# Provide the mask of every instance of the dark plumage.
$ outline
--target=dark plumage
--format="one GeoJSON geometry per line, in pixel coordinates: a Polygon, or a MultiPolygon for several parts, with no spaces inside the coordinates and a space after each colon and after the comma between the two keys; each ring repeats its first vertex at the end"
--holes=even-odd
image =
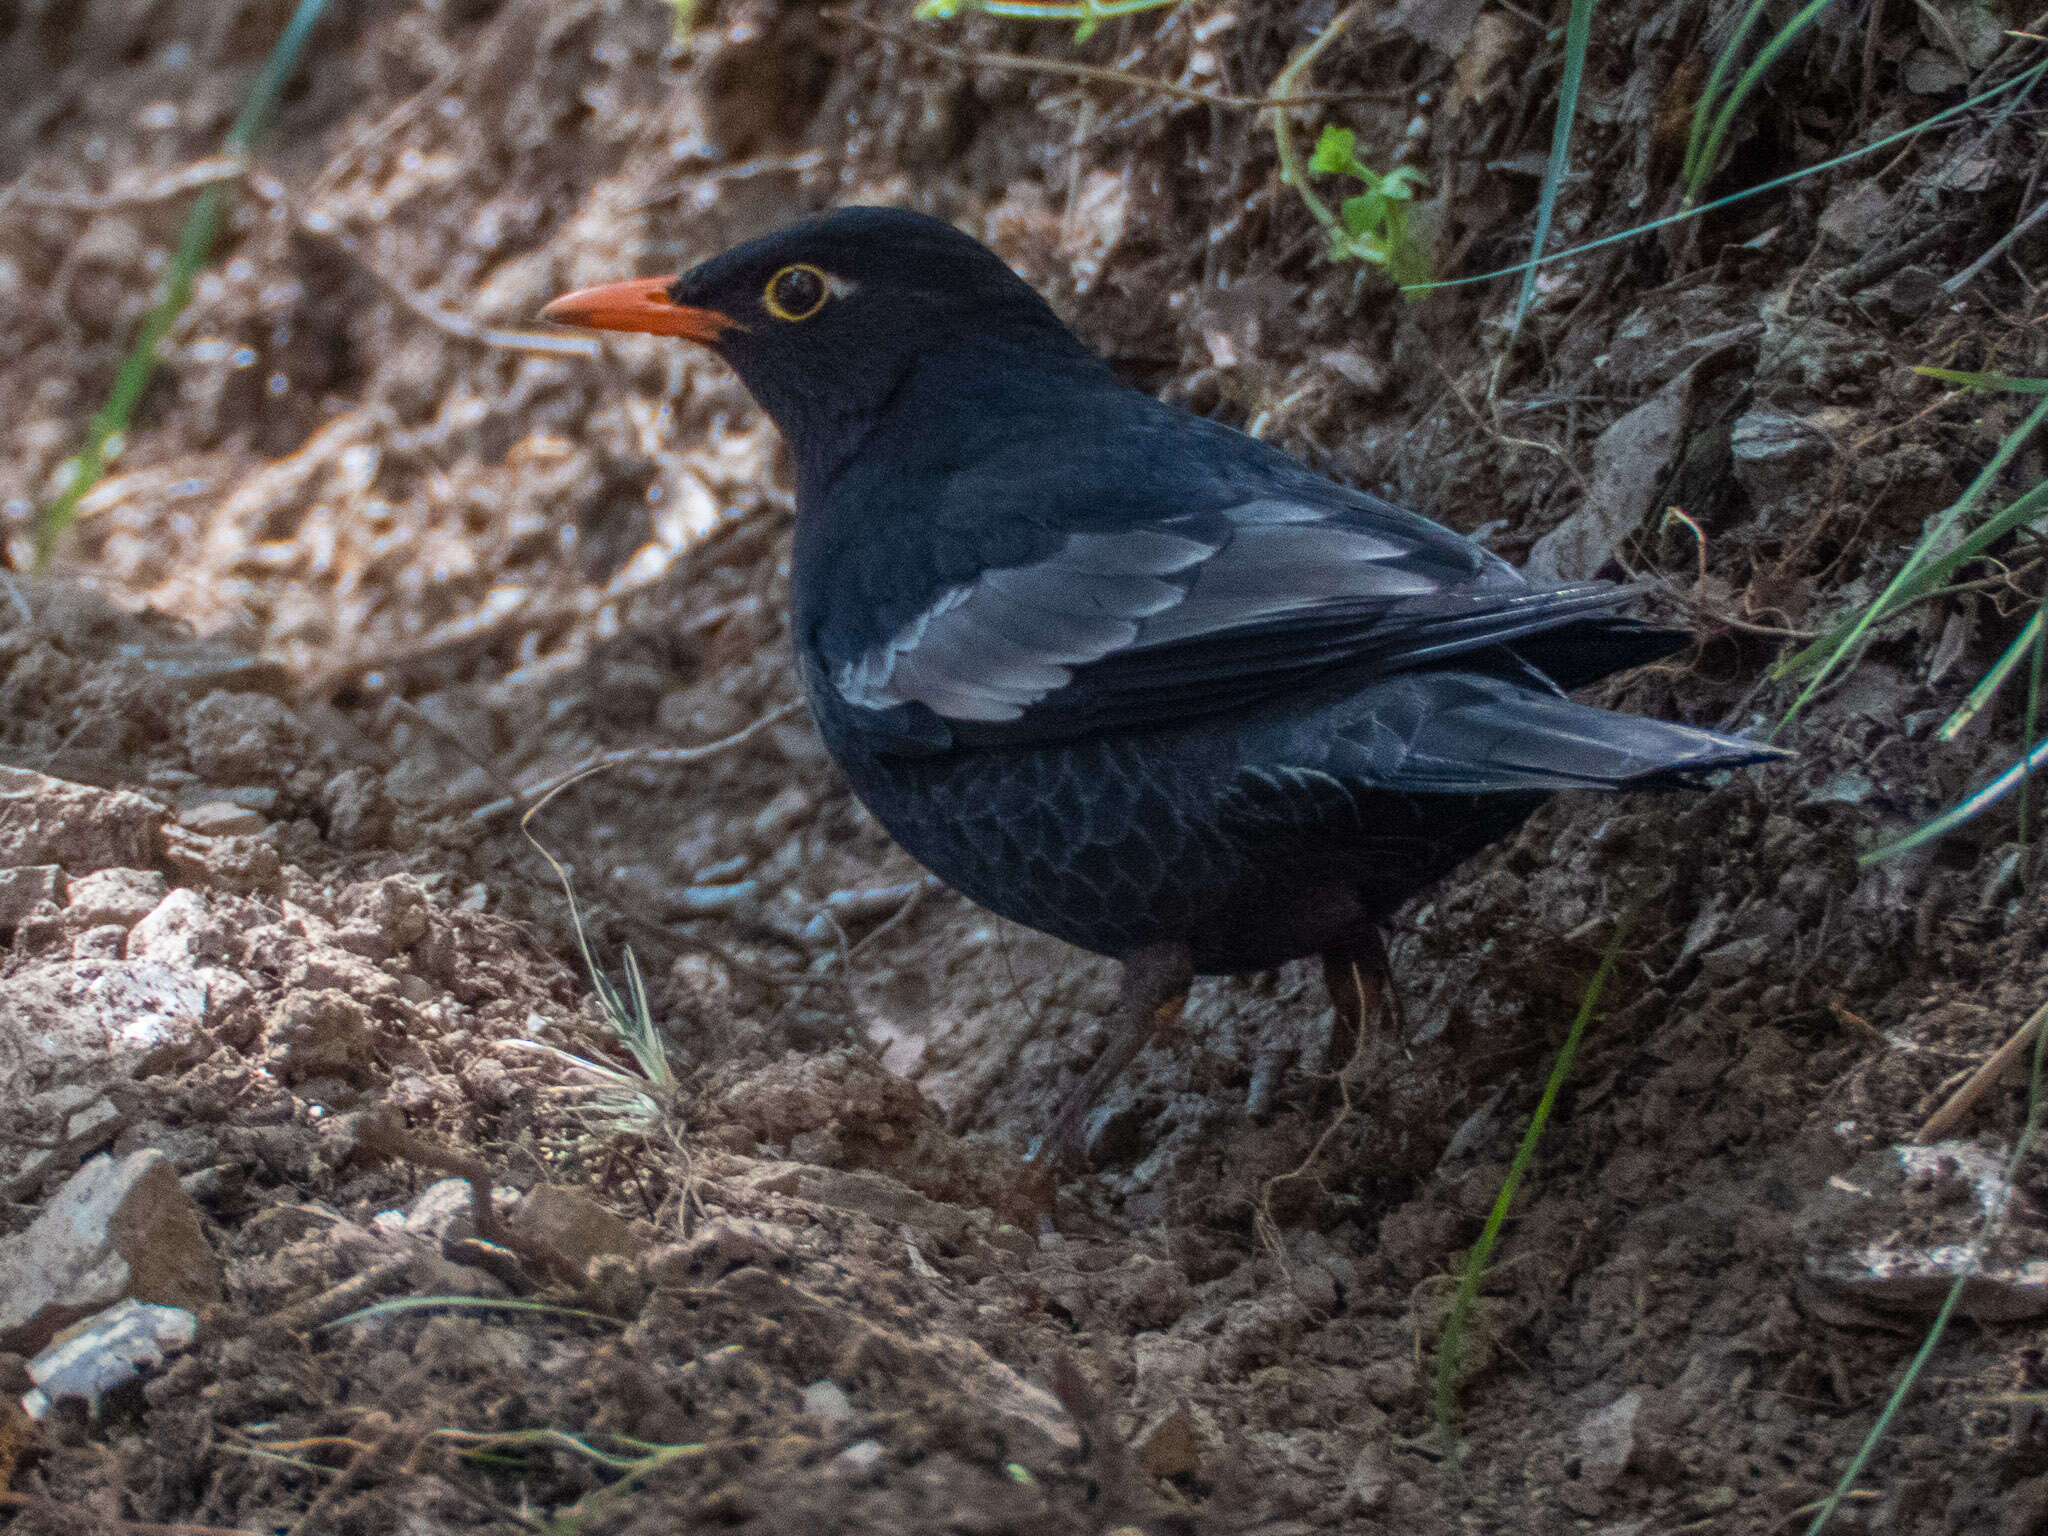
{"type": "Polygon", "coordinates": [[[682,276],[613,284],[558,299],[545,313],[571,323],[682,335],[708,343],[731,365],[788,438],[798,471],[792,621],[798,662],[823,739],[859,797],[912,855],[980,904],[1125,964],[1129,1033],[1067,1103],[1057,1129],[1070,1136],[1093,1095],[1178,1007],[1191,973],[1246,972],[1321,954],[1340,1014],[1355,1025],[1384,963],[1377,927],[1407,898],[1512,829],[1554,790],[1663,786],[1775,754],[1755,743],[1572,702],[1564,691],[1671,651],[1682,637],[1615,614],[1627,592],[1600,581],[1543,589],[1473,542],[1380,498],[1334,484],[1268,445],[1126,387],[994,253],[943,223],[903,211],[849,208],[733,249],[682,276]]]}

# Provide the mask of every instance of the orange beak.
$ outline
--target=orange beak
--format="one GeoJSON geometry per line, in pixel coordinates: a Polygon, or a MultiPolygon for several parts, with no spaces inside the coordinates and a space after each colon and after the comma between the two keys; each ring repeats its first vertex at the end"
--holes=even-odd
{"type": "Polygon", "coordinates": [[[676,304],[667,297],[667,289],[677,280],[672,276],[658,276],[614,282],[578,290],[550,301],[539,313],[543,319],[587,328],[677,336],[712,345],[737,322],[717,311],[676,304]]]}

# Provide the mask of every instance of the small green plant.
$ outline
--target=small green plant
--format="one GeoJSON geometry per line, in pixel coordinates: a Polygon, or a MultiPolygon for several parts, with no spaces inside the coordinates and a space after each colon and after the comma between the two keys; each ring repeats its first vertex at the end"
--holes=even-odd
{"type": "Polygon", "coordinates": [[[1723,85],[1752,29],[1769,9],[1769,0],[1754,0],[1717,57],[1692,115],[1687,150],[1680,174],[1686,205],[1692,205],[1719,165],[1729,132],[1740,109],[1767,72],[1802,31],[1813,22],[1832,0],[1811,0],[1766,42],[1753,60],[1724,94],[1723,85]]]}
{"type": "Polygon", "coordinates": [[[1427,283],[1432,275],[1428,252],[1412,231],[1411,218],[1416,190],[1427,185],[1423,176],[1411,167],[1399,166],[1382,176],[1372,171],[1356,154],[1356,134],[1349,129],[1326,125],[1312,153],[1308,168],[1312,175],[1346,175],[1364,184],[1365,191],[1341,199],[1333,222],[1326,224],[1333,259],[1356,260],[1382,269],[1395,284],[1427,283]]]}
{"type": "Polygon", "coordinates": [[[534,1041],[514,1042],[529,1050],[551,1057],[584,1077],[592,1087],[589,1115],[609,1128],[630,1133],[648,1133],[663,1122],[675,1095],[675,1080],[635,954],[629,945],[623,952],[626,986],[622,992],[598,961],[587,935],[568,872],[532,833],[530,823],[545,801],[528,810],[519,828],[556,874],[564,892],[579,952],[607,1021],[640,1070],[638,1075],[534,1041]]]}
{"type": "Polygon", "coordinates": [[[1104,20],[1179,5],[1183,0],[921,0],[913,15],[918,19],[953,20],[964,12],[977,12],[999,18],[1044,21],[1076,21],[1075,42],[1086,42],[1104,20]]]}

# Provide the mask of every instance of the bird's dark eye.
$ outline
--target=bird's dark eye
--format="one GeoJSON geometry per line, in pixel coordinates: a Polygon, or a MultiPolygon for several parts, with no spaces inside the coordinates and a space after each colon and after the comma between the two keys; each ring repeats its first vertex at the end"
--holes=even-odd
{"type": "Polygon", "coordinates": [[[829,293],[829,284],[825,274],[819,268],[806,264],[797,264],[782,268],[769,281],[764,291],[764,303],[770,314],[779,320],[797,322],[809,319],[822,308],[829,293]]]}

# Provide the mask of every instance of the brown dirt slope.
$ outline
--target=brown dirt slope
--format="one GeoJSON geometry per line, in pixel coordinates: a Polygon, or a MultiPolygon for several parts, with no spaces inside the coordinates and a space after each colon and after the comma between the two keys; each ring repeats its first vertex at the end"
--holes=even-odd
{"type": "MultiPolygon", "coordinates": [[[[379,0],[326,18],[123,449],[49,577],[0,576],[1,864],[0,1033],[0,1245],[21,1242],[89,1156],[160,1150],[200,1219],[219,1285],[189,1349],[87,1413],[13,1414],[42,1322],[0,1340],[0,1525],[10,1530],[1180,1532],[1776,1532],[1799,1527],[1842,1470],[1926,1325],[1927,1300],[1844,1280],[1843,1191],[1878,1189],[1878,1247],[1971,1204],[1951,1162],[1889,1185],[1868,1173],[2042,1000],[2040,865],[2008,806],[1911,858],[1859,867],[1857,853],[1951,803],[2018,750],[2015,705],[1947,744],[1933,730],[2019,630],[2043,583],[2031,533],[1897,625],[1787,734],[1800,759],[1688,797],[1560,801],[1409,912],[1394,945],[1404,1027],[1339,1043],[1305,972],[1201,986],[1178,1047],[1146,1053],[1094,1132],[1095,1169],[1047,1197],[1015,1157],[1104,1035],[1110,972],[929,886],[844,792],[800,712],[692,763],[624,765],[562,790],[531,831],[569,869],[597,955],[642,963],[676,1086],[645,1085],[593,1000],[559,883],[519,827],[527,790],[605,750],[713,743],[793,701],[783,616],[791,503],[773,432],[714,361],[656,340],[521,339],[542,301],[572,285],[678,267],[807,210],[862,200],[920,207],[984,235],[1135,380],[1557,571],[1626,573],[1697,646],[1608,690],[1627,708],[1743,728],[1790,704],[1770,661],[1888,580],[1924,522],[1972,479],[2028,402],[1942,391],[1909,364],[2043,373],[2045,224],[1977,264],[2045,193],[2039,90],[1796,186],[1547,270],[1513,346],[1505,281],[1401,303],[1374,275],[1328,262],[1253,100],[1334,7],[1201,1],[1102,27],[913,23],[909,1],[704,0],[687,41],[649,0],[379,0]],[[1486,1281],[1450,1461],[1431,1407],[1437,1329],[1554,1052],[1621,913],[1633,910],[1624,957],[1486,1281]],[[360,1306],[410,1295],[471,1300],[339,1323],[360,1306]],[[474,1173],[510,1214],[478,1225],[459,1178],[474,1173]]],[[[0,542],[25,572],[31,523],[151,297],[190,190],[290,9],[281,4],[32,0],[0,14],[0,542]]],[[[1564,7],[1472,4],[1362,6],[1291,131],[1344,122],[1370,161],[1427,175],[1423,225],[1443,272],[1481,273],[1524,254],[1554,111],[1564,7]]],[[[1916,122],[2032,59],[2020,6],[1835,6],[1741,113],[1716,193],[1779,176],[1916,122]]],[[[1951,1334],[1836,1527],[1923,1533],[2048,1531],[2048,1461],[2032,1332],[1988,1318],[1951,1334]]],[[[1722,0],[1634,0],[1599,8],[1556,245],[1672,211],[1689,108],[1742,7],[1722,0]]],[[[2001,1083],[1956,1133],[2003,1157],[2026,1106],[2001,1083]]],[[[2002,1257],[2026,1311],[2048,1241],[2026,1227],[2002,1257]]],[[[2000,489],[2040,479],[2035,444],[2000,489]]]]}

